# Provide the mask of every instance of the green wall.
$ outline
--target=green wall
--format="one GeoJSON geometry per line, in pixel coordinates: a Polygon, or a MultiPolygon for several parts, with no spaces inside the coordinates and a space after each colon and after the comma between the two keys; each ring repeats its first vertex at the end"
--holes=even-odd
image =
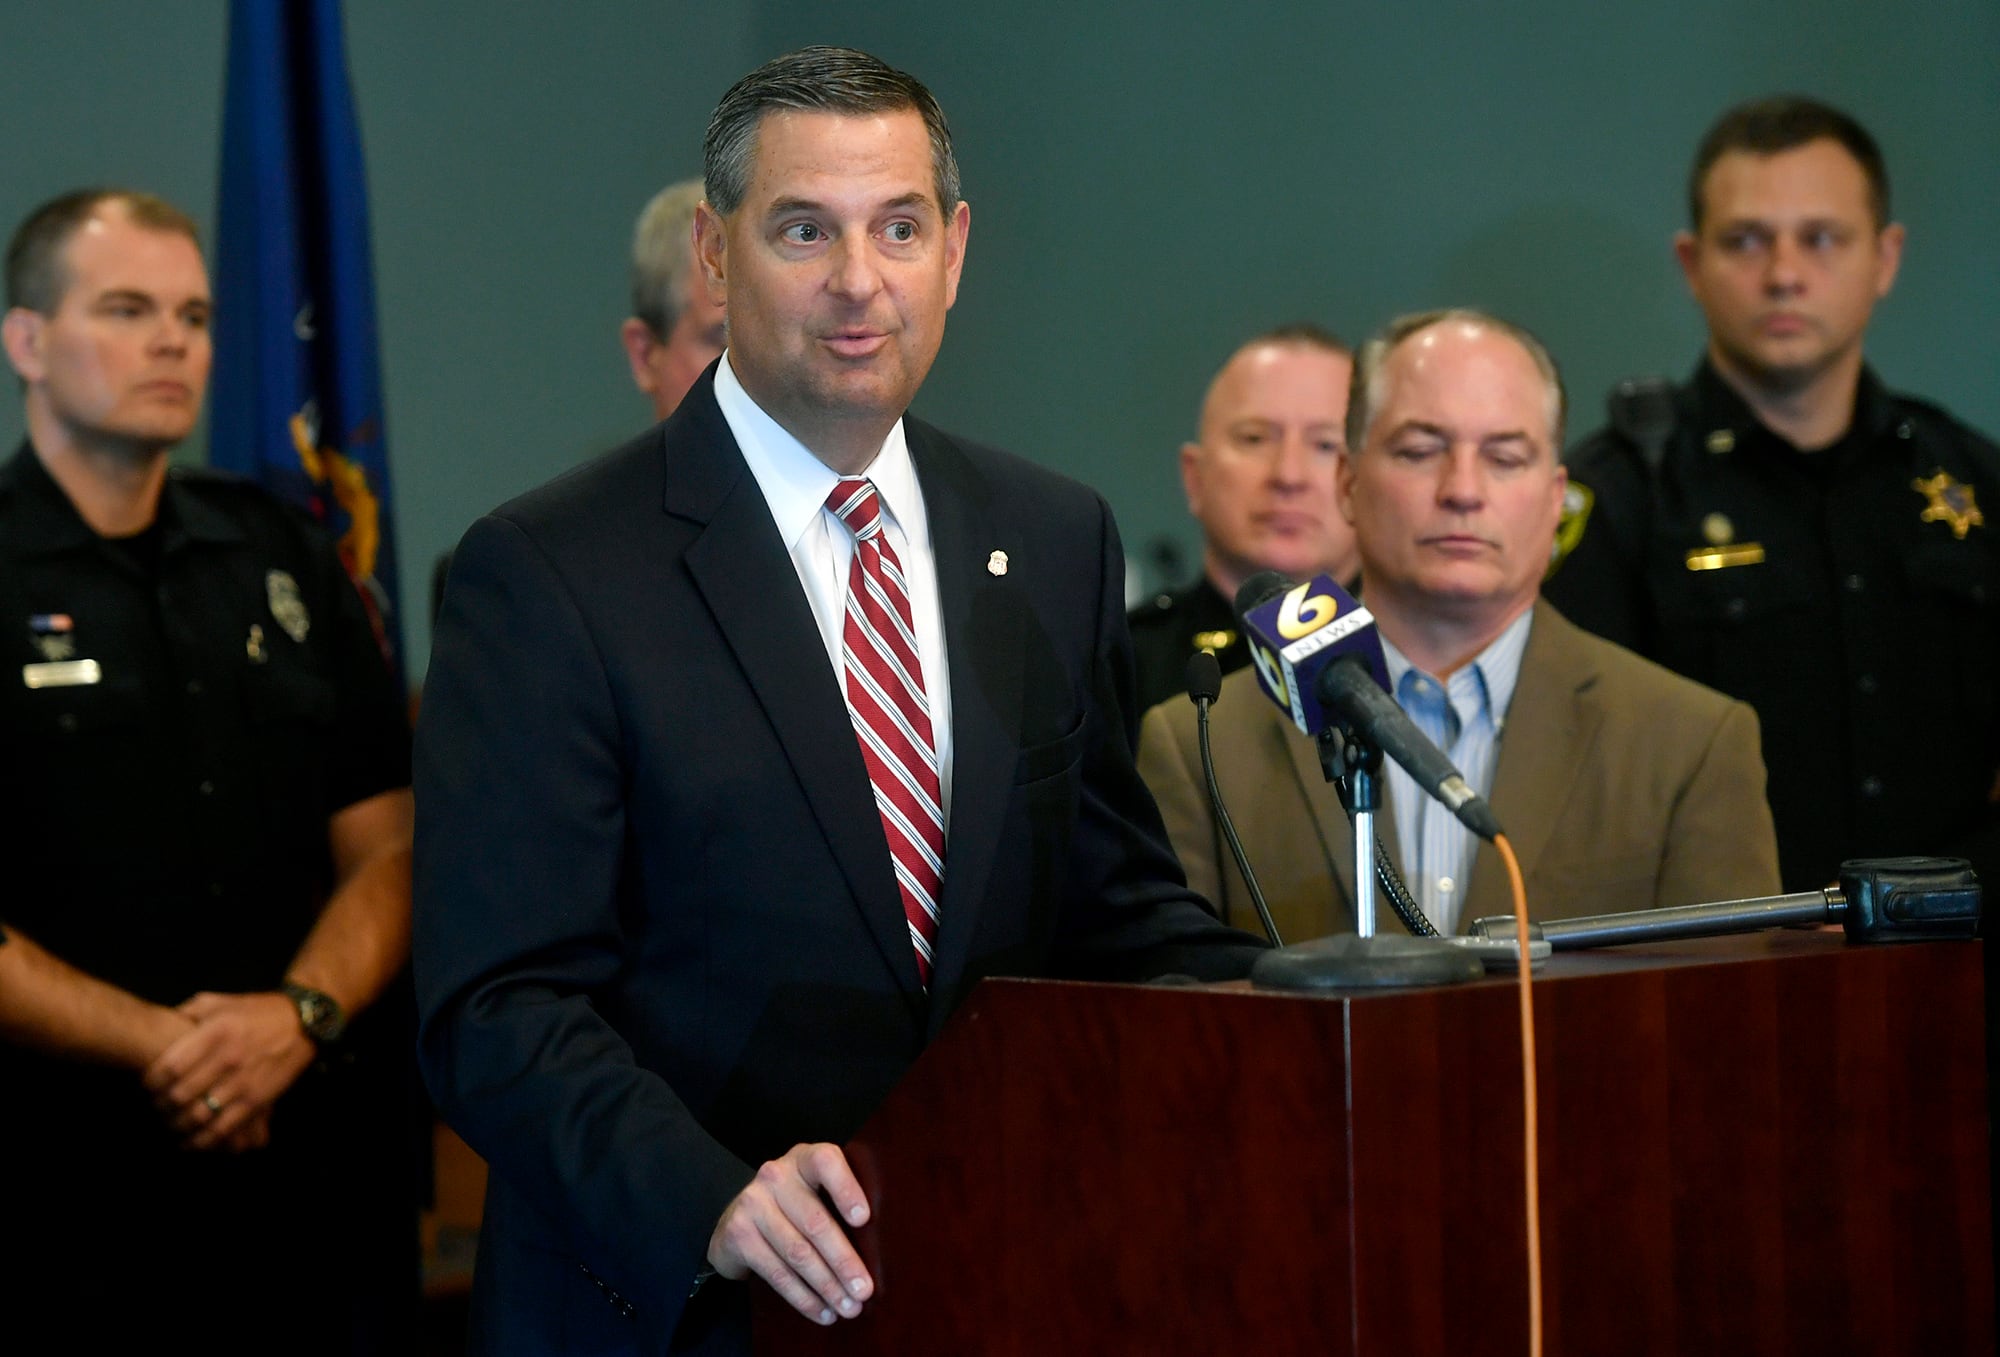
{"type": "MultiPolygon", "coordinates": [[[[1898,291],[1878,314],[1870,352],[1885,377],[1999,431],[2000,8],[1989,0],[1949,0],[1900,14],[1879,6],[1686,0],[1674,6],[1486,5],[920,4],[881,0],[821,20],[775,3],[668,4],[610,0],[555,6],[349,0],[349,48],[369,163],[407,630],[421,669],[427,566],[479,512],[645,425],[616,343],[630,219],[659,183],[696,171],[701,124],[723,88],[762,58],[810,41],[866,46],[927,80],[952,116],[974,220],[968,269],[942,357],[917,406],[927,418],[1063,468],[1107,493],[1137,559],[1162,537],[1193,547],[1171,465],[1208,375],[1240,337],[1278,321],[1308,317],[1356,338],[1400,311],[1455,302],[1488,306],[1541,332],[1567,370],[1581,430],[1596,423],[1604,387],[1629,371],[1685,371],[1701,335],[1669,256],[1687,154],[1706,122],[1728,101],[1783,88],[1814,92],[1853,110],[1884,142],[1910,244],[1898,291]]],[[[81,181],[118,180],[153,188],[212,220],[226,7],[219,0],[24,2],[0,3],[0,115],[14,131],[0,155],[0,219],[10,226],[36,201],[81,181]]],[[[0,438],[18,437],[18,399],[0,394],[0,438]]]]}

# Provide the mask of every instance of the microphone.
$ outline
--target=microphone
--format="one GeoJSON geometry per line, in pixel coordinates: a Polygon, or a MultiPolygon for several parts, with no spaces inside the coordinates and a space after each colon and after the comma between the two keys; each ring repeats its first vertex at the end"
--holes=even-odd
{"type": "Polygon", "coordinates": [[[1210,738],[1209,709],[1220,693],[1221,675],[1219,663],[1211,651],[1199,650],[1191,655],[1185,669],[1185,685],[1198,713],[1199,750],[1212,811],[1247,887],[1261,924],[1274,948],[1284,946],[1236,830],[1223,802],[1215,771],[1210,738]]]}
{"type": "Polygon", "coordinates": [[[1212,651],[1203,649],[1192,653],[1185,668],[1184,683],[1191,701],[1195,703],[1200,714],[1206,716],[1207,706],[1219,697],[1222,679],[1219,662],[1212,651]]]}
{"type": "Polygon", "coordinates": [[[1503,831],[1487,802],[1473,791],[1440,750],[1413,724],[1390,695],[1386,664],[1372,614],[1328,576],[1320,575],[1296,585],[1274,572],[1260,572],[1244,582],[1235,600],[1239,626],[1248,643],[1260,687],[1309,736],[1342,723],[1404,768],[1419,786],[1454,813],[1473,833],[1490,841],[1503,831]]]}

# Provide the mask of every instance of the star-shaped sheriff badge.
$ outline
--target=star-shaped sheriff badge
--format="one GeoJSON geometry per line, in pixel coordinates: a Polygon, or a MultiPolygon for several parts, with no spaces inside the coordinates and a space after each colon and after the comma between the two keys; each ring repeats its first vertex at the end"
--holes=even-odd
{"type": "Polygon", "coordinates": [[[1927,497],[1928,502],[1920,516],[1922,522],[1942,521],[1948,524],[1957,539],[1963,540],[1972,527],[1985,525],[1983,514],[1977,504],[1973,487],[1955,479],[1941,468],[1930,477],[1913,479],[1912,488],[1927,497]]]}

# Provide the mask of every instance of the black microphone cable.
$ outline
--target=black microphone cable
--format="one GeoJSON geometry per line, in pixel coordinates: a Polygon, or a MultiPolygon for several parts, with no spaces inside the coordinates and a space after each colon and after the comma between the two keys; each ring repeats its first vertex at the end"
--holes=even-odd
{"type": "Polygon", "coordinates": [[[1219,663],[1211,651],[1197,650],[1190,658],[1185,670],[1186,688],[1197,709],[1199,750],[1213,816],[1220,827],[1240,873],[1243,877],[1262,926],[1274,949],[1283,944],[1236,830],[1223,802],[1215,772],[1211,746],[1209,708],[1219,695],[1221,680],[1219,663]]]}
{"type": "Polygon", "coordinates": [[[1384,843],[1378,833],[1376,837],[1376,876],[1396,915],[1410,934],[1419,937],[1437,937],[1441,935],[1410,894],[1384,843]]]}

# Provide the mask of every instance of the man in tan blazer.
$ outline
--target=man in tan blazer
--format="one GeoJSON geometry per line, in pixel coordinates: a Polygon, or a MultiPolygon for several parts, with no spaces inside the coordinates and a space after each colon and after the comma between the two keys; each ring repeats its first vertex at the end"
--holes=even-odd
{"type": "MultiPolygon", "coordinates": [[[[1525,331],[1477,312],[1451,310],[1400,319],[1358,353],[1337,485],[1342,512],[1357,528],[1367,605],[1378,622],[1398,700],[1492,804],[1523,866],[1531,918],[1545,919],[1776,893],[1780,879],[1753,710],[1577,629],[1538,596],[1564,497],[1562,385],[1548,353],[1525,331]]],[[[1285,942],[1355,929],[1352,828],[1309,740],[1256,687],[1254,670],[1227,679],[1211,716],[1217,778],[1285,942]]],[[[1387,852],[1440,932],[1463,932],[1473,918],[1512,910],[1504,867],[1493,847],[1475,841],[1396,769],[1385,765],[1379,830],[1387,852]]],[[[1256,925],[1247,891],[1214,825],[1200,766],[1193,704],[1175,698],[1146,714],[1138,757],[1193,886],[1212,898],[1229,922],[1256,925]]],[[[1378,891],[1378,924],[1385,933],[1400,927],[1378,891]]]]}

